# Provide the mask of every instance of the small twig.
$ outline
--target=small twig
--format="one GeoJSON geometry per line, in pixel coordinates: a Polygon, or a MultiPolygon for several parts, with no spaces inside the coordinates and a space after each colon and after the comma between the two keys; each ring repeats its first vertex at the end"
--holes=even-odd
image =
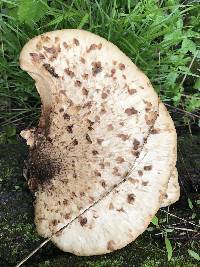
{"type": "MultiPolygon", "coordinates": [[[[189,66],[189,70],[190,70],[194,62],[194,61],[198,54],[198,50],[195,55],[193,57],[191,61],[189,66]]],[[[189,73],[185,73],[185,74],[180,84],[180,86],[182,86],[188,74],[189,73]]]]}
{"type": "Polygon", "coordinates": [[[167,226],[167,228],[178,230],[187,231],[199,233],[197,230],[185,228],[177,227],[171,226],[167,226]]]}
{"type": "Polygon", "coordinates": [[[22,265],[24,263],[33,255],[41,248],[44,246],[51,240],[52,236],[50,237],[43,242],[35,249],[26,257],[20,262],[15,266],[18,267],[22,265]]]}
{"type": "Polygon", "coordinates": [[[195,223],[188,221],[182,218],[168,212],[162,209],[160,209],[161,211],[167,214],[180,220],[184,222],[192,225],[198,228],[200,228],[200,225],[196,225],[195,223]]]}
{"type": "Polygon", "coordinates": [[[200,116],[189,112],[184,110],[177,107],[175,107],[169,104],[165,103],[164,102],[165,105],[170,107],[174,109],[182,112],[187,114],[188,115],[192,116],[190,117],[195,117],[199,119],[200,119],[200,116]]]}

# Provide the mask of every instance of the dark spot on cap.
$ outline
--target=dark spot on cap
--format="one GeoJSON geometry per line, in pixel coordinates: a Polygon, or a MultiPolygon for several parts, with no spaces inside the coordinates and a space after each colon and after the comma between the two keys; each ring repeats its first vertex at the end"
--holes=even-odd
{"type": "Polygon", "coordinates": [[[87,222],[87,218],[85,217],[79,217],[79,222],[81,226],[84,226],[87,222]]]}
{"type": "Polygon", "coordinates": [[[75,38],[74,37],[73,41],[76,46],[79,46],[79,40],[75,38]]]}
{"type": "Polygon", "coordinates": [[[68,48],[70,46],[65,42],[63,42],[63,44],[64,48],[68,48]]]}
{"type": "Polygon", "coordinates": [[[120,156],[119,156],[116,158],[116,162],[120,164],[124,162],[125,162],[124,158],[120,156]]]}
{"type": "Polygon", "coordinates": [[[149,182],[147,181],[142,181],[142,185],[145,186],[147,186],[149,182]]]}
{"type": "Polygon", "coordinates": [[[131,96],[132,95],[136,93],[138,91],[135,89],[130,89],[129,87],[128,92],[131,96]]]}
{"type": "Polygon", "coordinates": [[[75,86],[80,87],[82,85],[81,81],[77,80],[74,82],[74,84],[75,86]]]}
{"type": "Polygon", "coordinates": [[[80,196],[83,197],[81,196],[85,196],[85,192],[80,192],[80,196]]]}
{"type": "Polygon", "coordinates": [[[139,170],[138,170],[138,174],[139,176],[143,176],[143,171],[139,170]]]}
{"type": "Polygon", "coordinates": [[[55,226],[58,224],[58,220],[55,219],[51,221],[52,225],[55,226]]]}
{"type": "Polygon", "coordinates": [[[85,73],[83,74],[82,75],[83,79],[88,80],[88,76],[90,76],[86,73],[85,73]]]}
{"type": "Polygon", "coordinates": [[[135,179],[131,177],[129,177],[128,180],[130,182],[133,184],[135,184],[139,182],[139,180],[137,179],[135,179]]]}
{"type": "Polygon", "coordinates": [[[135,200],[135,196],[132,192],[130,195],[129,193],[127,197],[127,201],[130,205],[131,203],[132,205],[135,200]]]}
{"type": "Polygon", "coordinates": [[[129,139],[129,136],[126,134],[119,134],[116,136],[120,138],[124,141],[125,141],[129,139]]]}
{"type": "Polygon", "coordinates": [[[116,69],[112,68],[114,69],[111,69],[111,77],[113,77],[116,72],[116,69]]]}
{"type": "Polygon", "coordinates": [[[110,131],[114,129],[114,128],[112,124],[108,124],[107,127],[108,130],[110,131]]]}
{"type": "Polygon", "coordinates": [[[44,50],[49,53],[52,54],[56,53],[56,50],[54,46],[50,47],[43,46],[44,50]]]}
{"type": "Polygon", "coordinates": [[[109,240],[111,241],[108,241],[107,246],[107,250],[112,251],[114,251],[115,250],[114,245],[115,247],[115,242],[113,240],[109,240]]]}
{"type": "Polygon", "coordinates": [[[95,175],[101,177],[101,173],[99,171],[95,170],[94,173],[95,175]]]}
{"type": "Polygon", "coordinates": [[[133,148],[134,150],[138,150],[139,146],[140,146],[140,142],[136,139],[134,139],[133,144],[133,148]]]}
{"type": "Polygon", "coordinates": [[[126,211],[122,208],[116,210],[119,212],[124,212],[126,211]]]}
{"type": "Polygon", "coordinates": [[[95,155],[99,154],[97,150],[92,150],[92,154],[95,155]]]}
{"type": "Polygon", "coordinates": [[[69,120],[70,120],[70,116],[66,113],[64,113],[63,116],[64,119],[69,120]]]}
{"type": "Polygon", "coordinates": [[[152,134],[156,134],[160,133],[160,129],[156,128],[153,128],[151,131],[152,134]]]}
{"type": "Polygon", "coordinates": [[[70,213],[66,213],[64,216],[64,217],[66,220],[70,219],[70,213]]]}
{"type": "Polygon", "coordinates": [[[104,140],[105,139],[98,138],[97,141],[97,142],[100,146],[104,140]]]}
{"type": "Polygon", "coordinates": [[[93,65],[92,72],[93,76],[95,76],[102,71],[102,69],[101,62],[99,61],[97,62],[92,62],[92,67],[93,65]]]}
{"type": "Polygon", "coordinates": [[[86,134],[86,139],[88,142],[88,143],[92,144],[92,141],[89,135],[90,134],[86,134]]]}
{"type": "Polygon", "coordinates": [[[118,65],[120,70],[124,70],[125,69],[125,65],[121,63],[118,64],[120,65],[118,65]]]}
{"type": "Polygon", "coordinates": [[[66,74],[72,78],[75,76],[74,72],[69,69],[70,68],[65,68],[64,71],[66,74]]]}
{"type": "Polygon", "coordinates": [[[85,64],[86,60],[82,57],[81,56],[80,61],[81,63],[85,64]]]}
{"type": "Polygon", "coordinates": [[[51,75],[52,76],[56,78],[59,78],[58,74],[55,72],[55,68],[50,65],[51,64],[44,63],[43,66],[51,75]]]}
{"type": "Polygon", "coordinates": [[[72,143],[74,146],[78,145],[78,143],[77,139],[74,139],[72,143]]]}
{"type": "Polygon", "coordinates": [[[114,206],[111,202],[109,205],[109,209],[112,210],[114,209],[114,206]]]}
{"type": "Polygon", "coordinates": [[[103,98],[101,99],[106,99],[108,95],[107,94],[103,92],[101,96],[103,98]]]}
{"type": "Polygon", "coordinates": [[[128,116],[133,115],[138,113],[138,111],[133,107],[131,108],[129,108],[125,109],[125,112],[128,116]]]}
{"type": "Polygon", "coordinates": [[[149,166],[144,166],[144,170],[147,171],[153,170],[152,169],[152,165],[147,165],[149,166]]]}
{"type": "Polygon", "coordinates": [[[59,112],[63,112],[64,110],[64,108],[60,108],[59,111],[59,112]]]}
{"type": "Polygon", "coordinates": [[[66,128],[69,133],[73,133],[73,126],[75,125],[71,124],[73,125],[68,125],[66,128]]]}
{"type": "Polygon", "coordinates": [[[107,187],[106,186],[106,184],[105,180],[101,180],[100,182],[103,188],[107,187]]]}
{"type": "Polygon", "coordinates": [[[64,199],[63,202],[64,205],[68,205],[68,200],[66,199],[64,199]]]}
{"type": "Polygon", "coordinates": [[[87,96],[89,92],[84,86],[82,89],[82,91],[83,95],[87,96]]]}

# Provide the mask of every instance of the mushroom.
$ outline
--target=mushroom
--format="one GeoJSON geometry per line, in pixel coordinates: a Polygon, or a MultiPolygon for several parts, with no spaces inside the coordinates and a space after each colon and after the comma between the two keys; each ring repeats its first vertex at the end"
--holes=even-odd
{"type": "Polygon", "coordinates": [[[64,251],[68,251],[77,255],[94,255],[107,253],[124,247],[144,231],[161,205],[167,205],[178,199],[179,191],[176,168],[176,133],[173,122],[165,107],[160,101],[149,80],[132,62],[129,58],[114,45],[101,37],[82,30],[61,30],[43,34],[32,39],[24,47],[20,56],[20,66],[36,81],[36,87],[41,98],[42,108],[40,120],[37,129],[24,130],[21,134],[26,140],[30,148],[29,156],[27,161],[28,171],[28,184],[31,190],[35,191],[35,221],[38,233],[44,237],[50,237],[54,244],[64,251]]]}

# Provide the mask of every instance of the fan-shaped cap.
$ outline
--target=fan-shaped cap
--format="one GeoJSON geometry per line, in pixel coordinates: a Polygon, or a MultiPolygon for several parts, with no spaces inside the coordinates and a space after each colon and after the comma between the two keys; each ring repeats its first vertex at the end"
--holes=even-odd
{"type": "Polygon", "coordinates": [[[152,87],[148,79],[115,45],[96,35],[80,30],[61,30],[38,36],[28,42],[23,49],[20,56],[20,66],[25,70],[35,79],[37,89],[42,99],[42,112],[38,129],[23,131],[22,135],[26,138],[31,148],[28,162],[29,168],[29,187],[36,191],[35,220],[38,232],[45,237],[49,237],[67,224],[67,227],[53,236],[52,240],[60,248],[65,251],[69,251],[78,255],[90,255],[106,253],[122,247],[132,241],[145,230],[154,215],[160,206],[166,192],[171,172],[175,167],[176,155],[176,134],[172,120],[152,87]]]}

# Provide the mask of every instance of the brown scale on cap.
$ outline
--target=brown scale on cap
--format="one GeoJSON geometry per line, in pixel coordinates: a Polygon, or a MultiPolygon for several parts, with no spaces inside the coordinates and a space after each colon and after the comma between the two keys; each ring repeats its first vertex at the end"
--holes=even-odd
{"type": "Polygon", "coordinates": [[[107,94],[103,92],[101,96],[103,100],[104,99],[105,99],[109,96],[107,94]]]}
{"type": "Polygon", "coordinates": [[[53,54],[56,53],[56,48],[54,46],[50,47],[43,46],[44,50],[49,53],[53,54]]]}
{"type": "Polygon", "coordinates": [[[97,150],[92,150],[92,154],[94,155],[98,155],[99,154],[97,150]]]}
{"type": "Polygon", "coordinates": [[[78,140],[76,139],[74,139],[72,143],[74,146],[78,145],[78,140]]]}
{"type": "Polygon", "coordinates": [[[136,89],[132,89],[128,88],[128,93],[131,95],[135,94],[136,92],[137,94],[137,90],[136,89]]]}
{"type": "Polygon", "coordinates": [[[139,112],[133,107],[125,109],[125,113],[129,116],[137,114],[139,112]]]}
{"type": "Polygon", "coordinates": [[[73,133],[73,126],[75,125],[71,124],[73,125],[68,125],[66,128],[68,132],[69,133],[71,133],[69,134],[73,133]]]}
{"type": "Polygon", "coordinates": [[[84,87],[83,86],[82,91],[83,95],[88,96],[89,91],[84,87]]]}
{"type": "Polygon", "coordinates": [[[112,124],[108,124],[107,126],[107,130],[110,131],[114,130],[114,128],[112,124]]]}
{"type": "Polygon", "coordinates": [[[118,209],[115,209],[119,212],[124,212],[126,211],[122,208],[118,209]]]}
{"type": "Polygon", "coordinates": [[[92,67],[93,65],[92,69],[92,73],[94,77],[95,76],[103,70],[101,64],[101,62],[99,61],[95,62],[92,62],[92,67]]]}
{"type": "Polygon", "coordinates": [[[138,170],[138,174],[139,176],[143,176],[143,171],[139,170],[138,170]]]}
{"type": "Polygon", "coordinates": [[[149,182],[147,181],[142,181],[142,185],[145,186],[147,186],[149,182]]]}
{"type": "Polygon", "coordinates": [[[146,165],[148,166],[144,166],[144,170],[147,171],[153,170],[152,169],[152,165],[146,165]]]}
{"type": "Polygon", "coordinates": [[[133,144],[133,148],[134,150],[138,150],[140,145],[140,142],[136,139],[134,139],[133,144]]]}
{"type": "Polygon", "coordinates": [[[160,129],[156,128],[153,128],[151,131],[152,134],[156,134],[160,133],[160,129]]]}
{"type": "Polygon", "coordinates": [[[69,69],[70,68],[65,68],[64,71],[66,74],[72,78],[75,76],[74,72],[69,69]]]}
{"type": "Polygon", "coordinates": [[[81,45],[80,44],[78,39],[74,38],[73,41],[73,43],[77,46],[81,45]]]}
{"type": "Polygon", "coordinates": [[[116,162],[120,164],[124,162],[125,162],[124,158],[120,156],[119,156],[116,158],[116,162]]]}
{"type": "Polygon", "coordinates": [[[85,226],[87,223],[87,218],[85,217],[81,217],[80,215],[79,220],[79,222],[81,226],[85,226]]]}
{"type": "Polygon", "coordinates": [[[64,205],[68,205],[68,200],[66,199],[64,199],[63,202],[64,205]]]}
{"type": "Polygon", "coordinates": [[[133,204],[135,200],[135,196],[132,192],[130,195],[129,193],[127,197],[127,201],[129,204],[133,204]]]}
{"type": "Polygon", "coordinates": [[[120,70],[124,70],[125,69],[125,65],[121,63],[118,64],[120,65],[118,65],[120,70]]]}
{"type": "Polygon", "coordinates": [[[77,80],[74,82],[74,85],[77,87],[81,87],[82,83],[81,81],[77,80]]]}
{"type": "Polygon", "coordinates": [[[85,64],[86,60],[82,57],[81,56],[80,61],[81,63],[85,64]]]}
{"type": "Polygon", "coordinates": [[[51,223],[54,227],[55,226],[58,224],[58,220],[55,219],[51,221],[51,223]]]}
{"type": "Polygon", "coordinates": [[[97,141],[98,144],[101,145],[103,144],[101,143],[105,140],[104,139],[98,138],[97,141]]]}
{"type": "Polygon", "coordinates": [[[95,176],[97,176],[101,177],[101,173],[99,171],[95,170],[94,172],[95,176]]]}
{"type": "Polygon", "coordinates": [[[109,210],[113,210],[114,208],[114,207],[113,203],[110,203],[109,206],[109,210]]]}
{"type": "Polygon", "coordinates": [[[158,114],[156,113],[158,112],[150,111],[149,113],[145,115],[145,120],[148,126],[149,125],[153,125],[153,123],[154,123],[156,119],[158,114]]]}
{"type": "Polygon", "coordinates": [[[68,113],[64,113],[63,116],[64,119],[66,120],[70,120],[70,117],[68,113]]]}
{"type": "Polygon", "coordinates": [[[90,134],[86,134],[86,139],[88,142],[88,143],[92,144],[92,141],[89,135],[90,134]]]}
{"type": "Polygon", "coordinates": [[[101,180],[100,182],[103,188],[106,188],[106,184],[105,180],[101,180]]]}
{"type": "Polygon", "coordinates": [[[71,215],[71,213],[66,213],[64,216],[65,219],[68,220],[70,219],[71,215]]]}
{"type": "Polygon", "coordinates": [[[137,179],[135,179],[131,177],[129,177],[128,180],[130,182],[133,184],[135,184],[139,183],[139,180],[137,179]]]}
{"type": "Polygon", "coordinates": [[[59,78],[59,75],[55,72],[55,68],[50,65],[51,64],[44,63],[43,66],[51,75],[52,76],[56,78],[59,78]]]}
{"type": "Polygon", "coordinates": [[[83,75],[82,73],[82,77],[84,80],[88,80],[89,74],[85,73],[83,75]]]}
{"type": "Polygon", "coordinates": [[[44,58],[45,60],[45,56],[41,53],[37,54],[38,53],[29,53],[32,58],[33,62],[40,63],[44,58]]]}
{"type": "Polygon", "coordinates": [[[111,241],[108,241],[107,246],[107,250],[112,251],[116,250],[115,249],[115,242],[113,240],[109,240],[111,241]]]}
{"type": "Polygon", "coordinates": [[[63,42],[63,45],[65,49],[69,48],[69,45],[65,42],[63,42]]]}
{"type": "Polygon", "coordinates": [[[129,140],[129,135],[125,134],[117,134],[119,135],[116,135],[124,141],[129,140]]]}

